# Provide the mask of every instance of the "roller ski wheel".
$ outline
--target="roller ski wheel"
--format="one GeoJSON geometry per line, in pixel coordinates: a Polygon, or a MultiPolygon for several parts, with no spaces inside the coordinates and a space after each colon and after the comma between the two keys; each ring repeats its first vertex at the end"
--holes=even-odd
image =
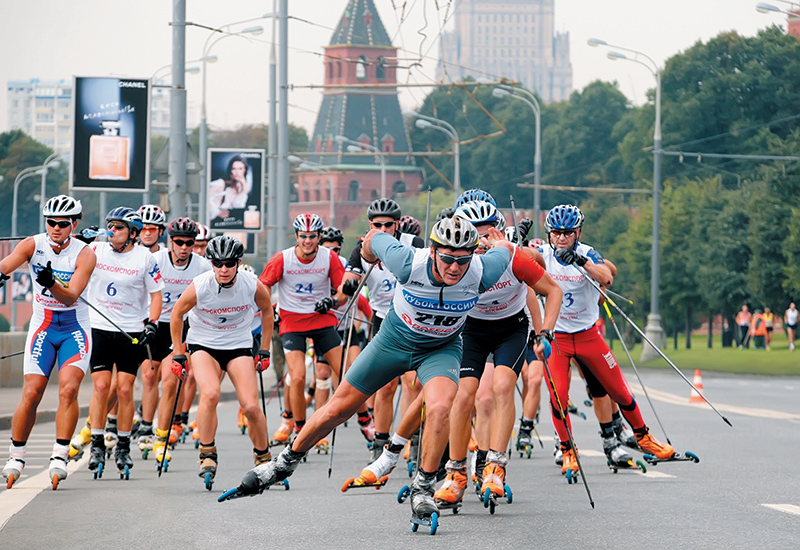
{"type": "Polygon", "coordinates": [[[699,463],[700,461],[699,457],[693,453],[688,451],[684,453],[677,453],[677,452],[668,458],[659,458],[650,454],[644,454],[643,457],[647,464],[656,465],[663,462],[684,461],[699,463]]]}
{"type": "Polygon", "coordinates": [[[397,501],[401,504],[404,503],[410,494],[411,490],[410,486],[406,485],[399,490],[397,497],[397,501]]]}
{"type": "Polygon", "coordinates": [[[204,476],[204,485],[206,489],[206,490],[211,491],[213,487],[214,477],[210,472],[206,472],[204,476]]]}
{"type": "Polygon", "coordinates": [[[522,446],[518,441],[517,445],[517,449],[516,449],[519,453],[520,458],[526,457],[530,459],[532,455],[532,445],[527,444],[522,446]]]}
{"type": "Polygon", "coordinates": [[[57,474],[52,477],[51,483],[52,489],[53,491],[57,490],[59,484],[60,478],[57,474]]]}
{"type": "Polygon", "coordinates": [[[439,514],[435,512],[428,517],[419,518],[412,515],[411,521],[412,525],[412,532],[417,532],[418,528],[421,526],[428,528],[430,536],[435,534],[438,528],[439,514]]]}
{"type": "Polygon", "coordinates": [[[574,403],[570,401],[567,406],[568,412],[585,420],[587,419],[586,414],[581,411],[579,411],[577,407],[574,403]]]}
{"type": "Polygon", "coordinates": [[[568,484],[577,484],[579,479],[579,471],[577,470],[567,469],[566,474],[565,474],[568,484]]]}
{"type": "Polygon", "coordinates": [[[315,445],[316,453],[319,454],[323,454],[328,455],[329,453],[329,444],[327,440],[323,438],[323,440],[319,442],[315,445]]]}
{"type": "Polygon", "coordinates": [[[11,489],[12,487],[19,477],[18,474],[16,474],[12,473],[8,475],[6,486],[7,489],[11,489]]]}
{"type": "Polygon", "coordinates": [[[149,455],[149,449],[146,448],[141,450],[142,454],[142,458],[143,460],[147,460],[149,455]]]}
{"type": "Polygon", "coordinates": [[[101,479],[103,474],[104,465],[105,464],[102,463],[98,464],[97,468],[94,472],[93,479],[101,479]]]}
{"type": "MultiPolygon", "coordinates": [[[[218,497],[217,501],[221,503],[230,500],[238,499],[239,498],[256,496],[262,492],[251,493],[253,494],[247,494],[243,492],[237,487],[225,491],[218,497]]],[[[290,490],[290,487],[288,479],[284,479],[284,480],[278,484],[282,484],[286,491],[290,490]]],[[[263,490],[267,490],[270,488],[268,486],[263,490]]]]}
{"type": "Polygon", "coordinates": [[[119,475],[121,480],[126,480],[126,481],[130,479],[130,470],[129,466],[125,465],[123,469],[119,470],[119,475]]]}
{"type": "Polygon", "coordinates": [[[388,475],[382,477],[375,483],[370,483],[360,476],[357,478],[350,478],[345,482],[341,488],[341,490],[343,493],[352,488],[364,488],[373,487],[378,490],[385,485],[388,481],[388,475]]]}
{"type": "Polygon", "coordinates": [[[459,513],[460,509],[463,505],[463,501],[458,501],[453,503],[447,502],[443,500],[435,499],[435,502],[439,510],[452,510],[453,515],[457,515],[459,513]]]}
{"type": "Polygon", "coordinates": [[[647,469],[644,463],[640,461],[635,461],[631,460],[626,463],[615,463],[607,459],[607,464],[609,468],[612,472],[616,474],[620,470],[639,470],[643,473],[647,473],[647,469]]]}

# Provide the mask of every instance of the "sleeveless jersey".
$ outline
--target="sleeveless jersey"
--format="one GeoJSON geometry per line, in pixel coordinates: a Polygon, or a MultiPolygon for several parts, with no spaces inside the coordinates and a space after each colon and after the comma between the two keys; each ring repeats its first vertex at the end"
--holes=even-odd
{"type": "Polygon", "coordinates": [[[787,324],[788,324],[792,325],[797,324],[798,318],[798,311],[797,309],[791,310],[793,309],[788,309],[786,312],[786,318],[787,324]]]}
{"type": "MultiPolygon", "coordinates": [[[[365,285],[369,290],[369,300],[370,306],[375,314],[384,319],[394,296],[397,282],[395,276],[383,266],[382,261],[374,266],[365,285]]],[[[402,233],[398,241],[405,246],[411,246],[414,239],[414,235],[402,233]]]]}
{"type": "Polygon", "coordinates": [[[477,304],[483,269],[483,262],[472,260],[467,271],[459,282],[451,286],[434,286],[431,282],[428,273],[428,264],[430,257],[430,249],[419,249],[414,254],[410,275],[406,283],[397,285],[398,289],[393,302],[394,312],[413,333],[436,338],[445,338],[457,333],[464,325],[468,312],[477,304]]]}
{"type": "Polygon", "coordinates": [[[255,293],[257,285],[257,278],[254,274],[239,270],[232,288],[220,288],[215,278],[213,271],[205,272],[194,279],[197,301],[196,306],[188,313],[189,329],[186,339],[187,343],[200,345],[213,349],[227,350],[232,349],[251,348],[253,344],[251,329],[253,317],[258,309],[255,303],[255,293]]]}
{"type": "Polygon", "coordinates": [[[154,256],[160,269],[164,284],[162,292],[162,312],[158,322],[169,323],[172,310],[176,302],[195,277],[212,269],[211,264],[207,259],[192,252],[188,265],[181,267],[174,266],[170,258],[170,251],[165,248],[155,252],[154,256]]]}
{"type": "Polygon", "coordinates": [[[314,259],[311,263],[305,264],[300,262],[295,253],[295,246],[283,251],[284,271],[283,275],[277,284],[281,299],[280,308],[282,310],[298,313],[315,313],[314,305],[323,298],[331,296],[330,267],[331,257],[330,259],[331,250],[326,247],[320,246],[314,259]]]}
{"type": "Polygon", "coordinates": [[[33,310],[41,312],[46,309],[62,311],[71,310],[78,310],[82,312],[88,311],[88,306],[80,300],[76,300],[72,305],[68,306],[58,300],[46,289],[36,282],[36,278],[40,270],[50,262],[55,277],[68,284],[74,274],[78,254],[88,245],[72,237],[68,246],[57,255],[48,242],[47,234],[38,234],[34,236],[35,252],[29,263],[29,267],[33,288],[33,310]]]}
{"type": "Polygon", "coordinates": [[[92,328],[115,332],[119,330],[104,317],[109,318],[124,331],[137,334],[143,330],[143,321],[149,317],[150,294],[164,288],[163,279],[155,258],[145,247],[135,246],[130,252],[116,253],[108,242],[102,242],[91,245],[97,257],[97,263],[88,286],[89,301],[103,313],[105,317],[90,309],[90,318],[92,328]]]}
{"type": "MultiPolygon", "coordinates": [[[[493,320],[506,318],[524,309],[526,305],[527,292],[528,286],[517,278],[513,271],[513,256],[499,280],[490,288],[485,293],[481,294],[475,307],[468,315],[473,318],[485,320],[493,320]]],[[[515,254],[524,252],[515,247],[515,254]]]]}
{"type": "MultiPolygon", "coordinates": [[[[564,265],[555,257],[553,249],[549,246],[544,246],[539,249],[544,258],[547,272],[563,290],[563,297],[560,312],[555,327],[555,332],[574,333],[589,329],[594,326],[599,316],[599,293],[586,279],[576,266],[564,265]]],[[[576,248],[576,252],[589,258],[596,263],[603,262],[602,258],[594,249],[587,245],[579,242],[576,248]]]]}

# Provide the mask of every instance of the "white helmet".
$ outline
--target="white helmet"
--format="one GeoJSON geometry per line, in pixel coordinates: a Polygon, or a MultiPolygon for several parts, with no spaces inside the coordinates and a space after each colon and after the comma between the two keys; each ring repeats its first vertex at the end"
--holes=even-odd
{"type": "Polygon", "coordinates": [[[155,225],[163,229],[166,228],[167,223],[164,211],[157,205],[148,204],[141,206],[138,210],[138,212],[141,217],[144,224],[148,224],[155,225]]]}
{"type": "Polygon", "coordinates": [[[489,202],[481,201],[470,201],[463,204],[456,209],[454,216],[467,220],[474,225],[488,224],[497,225],[501,216],[496,207],[489,202]]]}
{"type": "Polygon", "coordinates": [[[470,223],[464,219],[453,217],[455,218],[445,218],[437,222],[433,227],[431,231],[430,238],[434,243],[440,246],[452,249],[473,249],[477,247],[480,237],[476,228],[470,223]]]}
{"type": "Polygon", "coordinates": [[[66,195],[59,195],[48,200],[43,209],[42,213],[44,217],[67,217],[80,219],[82,214],[82,206],[80,201],[66,195]]]}
{"type": "Polygon", "coordinates": [[[195,238],[196,243],[198,241],[205,242],[209,241],[211,237],[209,228],[205,225],[197,223],[197,234],[195,238]]]}

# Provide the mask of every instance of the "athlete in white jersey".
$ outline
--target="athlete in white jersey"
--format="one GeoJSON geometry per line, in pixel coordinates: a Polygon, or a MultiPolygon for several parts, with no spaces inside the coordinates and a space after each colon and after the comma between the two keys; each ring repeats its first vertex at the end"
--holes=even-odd
{"type": "MultiPolygon", "coordinates": [[[[221,376],[226,371],[234,386],[242,411],[248,420],[248,432],[253,445],[254,461],[257,465],[270,459],[266,419],[258,403],[258,385],[253,360],[253,339],[251,327],[254,314],[260,310],[262,333],[271,334],[273,326],[273,313],[269,290],[251,273],[238,269],[244,252],[243,244],[230,236],[220,236],[209,240],[205,255],[211,262],[214,269],[195,278],[178,301],[171,314],[171,336],[174,350],[181,350],[183,345],[182,320],[188,312],[189,328],[186,338],[186,353],[176,353],[173,357],[173,373],[180,377],[184,375],[189,355],[200,392],[198,419],[200,457],[200,477],[204,478],[206,488],[210,490],[217,469],[217,450],[215,440],[221,376]]],[[[269,364],[269,338],[257,352],[260,370],[266,369],[269,364]]]]}
{"type": "Polygon", "coordinates": [[[115,450],[115,462],[121,473],[127,478],[133,465],[130,455],[130,434],[134,415],[133,386],[139,366],[145,353],[144,346],[152,343],[156,332],[156,323],[161,313],[163,280],[154,256],[145,248],[135,245],[135,240],[142,226],[141,216],[130,208],[118,207],[110,211],[106,218],[109,235],[108,242],[91,245],[98,259],[88,290],[88,298],[95,308],[90,313],[94,346],[90,362],[93,382],[93,394],[90,409],[92,439],[89,469],[97,472],[96,476],[101,478],[105,460],[105,447],[102,427],[106,421],[107,403],[113,371],[116,366],[117,395],[119,406],[117,423],[119,440],[115,450]]]}
{"type": "Polygon", "coordinates": [[[142,231],[139,235],[139,244],[147,249],[154,254],[160,250],[166,249],[160,240],[163,235],[167,225],[165,212],[157,205],[149,204],[139,207],[138,212],[142,219],[143,225],[142,231]]]}
{"type": "Polygon", "coordinates": [[[56,441],[50,461],[50,474],[54,490],[67,475],[66,465],[70,438],[75,428],[79,412],[77,398],[81,382],[88,368],[92,344],[87,306],[78,299],[87,284],[95,264],[95,254],[82,242],[71,237],[81,216],[81,203],[69,196],[60,195],[47,201],[42,214],[46,219],[46,233],[23,239],[9,256],[0,261],[0,287],[10,278],[9,274],[27,262],[34,285],[33,311],[25,347],[23,393],[12,418],[10,456],[2,472],[9,488],[20,478],[25,462],[27,441],[36,420],[36,412],[53,368],[57,364],[59,371],[59,405],[56,417],[56,441]]]}
{"type": "MultiPolygon", "coordinates": [[[[170,316],[173,308],[178,299],[195,277],[211,269],[210,261],[192,252],[197,231],[197,225],[192,219],[181,217],[169,222],[169,247],[156,252],[154,256],[161,272],[164,287],[162,291],[162,308],[157,327],[155,339],[150,345],[153,364],[146,358],[142,365],[142,424],[139,431],[139,446],[142,451],[154,448],[155,438],[162,437],[165,442],[171,424],[175,419],[170,418],[171,408],[174,401],[177,382],[169,369],[161,369],[162,362],[172,365],[169,357],[171,353],[170,316]],[[157,406],[159,408],[158,425],[154,434],[152,425],[157,406]],[[158,383],[160,378],[162,385],[162,397],[159,405],[158,383]]],[[[184,390],[194,393],[194,378],[190,370],[184,390]]],[[[163,455],[163,451],[154,453],[158,461],[163,455]]]]}

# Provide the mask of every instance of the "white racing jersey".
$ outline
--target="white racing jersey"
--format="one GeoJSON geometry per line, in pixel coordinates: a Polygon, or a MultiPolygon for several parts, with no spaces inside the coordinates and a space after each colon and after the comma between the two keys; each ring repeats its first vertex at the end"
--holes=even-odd
{"type": "MultiPolygon", "coordinates": [[[[369,304],[375,314],[384,319],[394,298],[397,282],[395,276],[383,266],[382,261],[375,265],[366,281],[365,285],[369,290],[369,304]]],[[[401,233],[398,241],[405,246],[411,246],[414,239],[414,235],[405,233],[401,233]]]]}
{"type": "MultiPolygon", "coordinates": [[[[555,332],[574,333],[583,331],[593,327],[599,317],[599,291],[586,280],[584,275],[577,266],[563,264],[555,257],[553,248],[549,246],[544,246],[539,249],[544,258],[547,272],[561,288],[563,292],[562,304],[555,327],[555,332]]],[[[579,254],[587,257],[592,262],[599,264],[603,263],[603,259],[593,248],[588,245],[578,242],[575,250],[579,254]]]]}
{"type": "Polygon", "coordinates": [[[90,309],[91,328],[115,332],[119,330],[104,317],[110,318],[120,329],[130,333],[140,333],[143,329],[145,320],[149,318],[150,294],[164,289],[164,282],[155,258],[145,247],[135,246],[130,252],[116,253],[108,242],[100,242],[91,245],[97,257],[97,263],[88,286],[88,300],[104,314],[102,315],[90,309]]]}
{"type": "Polygon", "coordinates": [[[164,282],[164,287],[162,291],[162,312],[158,322],[169,323],[172,310],[175,304],[194,278],[207,271],[212,269],[211,264],[207,259],[194,253],[191,254],[188,264],[182,267],[177,267],[172,263],[169,250],[165,248],[160,250],[154,254],[164,282]]]}
{"type": "Polygon", "coordinates": [[[283,251],[283,274],[277,285],[281,298],[280,309],[297,313],[314,313],[316,303],[326,297],[331,297],[330,264],[332,250],[326,247],[320,246],[313,261],[309,263],[302,263],[297,257],[294,246],[283,251]]]}
{"type": "Polygon", "coordinates": [[[196,344],[213,349],[228,350],[232,349],[251,348],[253,344],[251,329],[254,315],[259,309],[254,302],[258,278],[252,273],[239,270],[233,285],[227,288],[220,288],[213,271],[205,272],[194,279],[197,301],[195,307],[188,313],[189,329],[186,339],[187,344],[196,344]]]}
{"type": "Polygon", "coordinates": [[[48,241],[47,233],[34,235],[35,252],[29,264],[29,269],[33,287],[33,310],[40,312],[46,309],[62,311],[71,310],[86,311],[89,307],[80,300],[76,300],[72,305],[68,306],[54,297],[49,291],[36,282],[36,278],[40,270],[50,262],[57,285],[62,282],[68,285],[74,273],[78,255],[88,245],[77,239],[71,238],[67,247],[57,254],[53,250],[48,241]]]}
{"type": "MultiPolygon", "coordinates": [[[[517,313],[525,308],[526,302],[528,285],[517,278],[513,271],[513,255],[511,260],[508,264],[500,279],[484,293],[480,295],[479,299],[474,309],[470,311],[469,316],[476,319],[489,320],[503,319],[517,313]]],[[[525,253],[515,247],[515,253],[525,253]]]]}
{"type": "Polygon", "coordinates": [[[467,271],[459,282],[451,286],[434,286],[430,281],[427,267],[430,256],[430,249],[419,249],[414,254],[410,275],[406,283],[399,284],[393,303],[395,313],[411,331],[418,334],[436,338],[445,338],[458,332],[465,322],[467,314],[477,304],[483,269],[483,262],[472,260],[467,271]]]}

